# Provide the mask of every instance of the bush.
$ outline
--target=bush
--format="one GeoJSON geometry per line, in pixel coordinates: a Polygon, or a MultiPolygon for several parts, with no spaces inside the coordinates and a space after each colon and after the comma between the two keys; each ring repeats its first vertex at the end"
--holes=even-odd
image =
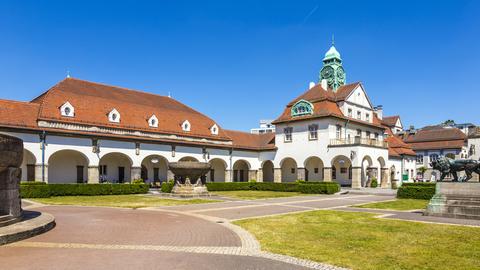
{"type": "Polygon", "coordinates": [[[372,188],[376,188],[378,187],[378,183],[376,178],[374,176],[371,180],[371,182],[370,187],[372,188]]]}
{"type": "Polygon", "coordinates": [[[106,195],[142,194],[147,193],[149,189],[148,185],[144,184],[44,184],[30,185],[21,184],[20,186],[21,198],[44,198],[52,196],[83,196],[106,195]]]}
{"type": "Polygon", "coordinates": [[[405,183],[398,189],[397,194],[397,198],[423,199],[428,200],[432,198],[434,196],[435,192],[435,183],[405,183]]]}
{"type": "Polygon", "coordinates": [[[340,186],[338,183],[332,182],[319,182],[315,183],[303,184],[298,184],[298,191],[302,193],[311,194],[332,194],[336,193],[340,191],[340,186]]]}
{"type": "Polygon", "coordinates": [[[143,179],[134,179],[132,182],[132,184],[141,184],[145,183],[143,179]]]}
{"type": "Polygon", "coordinates": [[[298,184],[294,183],[282,183],[262,182],[258,182],[253,185],[251,185],[250,189],[253,190],[269,191],[288,192],[297,192],[298,190],[298,184]]]}
{"type": "Polygon", "coordinates": [[[43,185],[47,184],[45,182],[31,181],[23,181],[19,183],[22,185],[43,185]]]}
{"type": "Polygon", "coordinates": [[[164,193],[171,193],[172,190],[174,185],[174,181],[172,179],[171,181],[165,182],[162,183],[161,187],[161,191],[164,193]]]}

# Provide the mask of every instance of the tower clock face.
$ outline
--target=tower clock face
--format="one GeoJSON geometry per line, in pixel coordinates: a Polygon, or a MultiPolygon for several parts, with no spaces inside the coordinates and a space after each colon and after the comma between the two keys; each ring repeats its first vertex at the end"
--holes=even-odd
{"type": "Polygon", "coordinates": [[[337,75],[338,81],[344,83],[345,79],[345,73],[342,67],[340,67],[337,69],[337,73],[336,71],[337,75]]]}
{"type": "Polygon", "coordinates": [[[333,77],[333,75],[334,71],[332,67],[325,67],[321,72],[321,76],[323,79],[327,79],[327,80],[333,77]]]}

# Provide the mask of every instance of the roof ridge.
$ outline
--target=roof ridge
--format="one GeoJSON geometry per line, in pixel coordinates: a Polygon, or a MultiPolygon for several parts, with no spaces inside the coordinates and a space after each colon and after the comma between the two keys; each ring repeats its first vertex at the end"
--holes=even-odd
{"type": "Polygon", "coordinates": [[[2,101],[13,103],[23,104],[27,105],[38,106],[40,105],[38,103],[34,103],[29,101],[20,101],[14,100],[4,99],[0,98],[0,102],[4,102],[2,101]]]}

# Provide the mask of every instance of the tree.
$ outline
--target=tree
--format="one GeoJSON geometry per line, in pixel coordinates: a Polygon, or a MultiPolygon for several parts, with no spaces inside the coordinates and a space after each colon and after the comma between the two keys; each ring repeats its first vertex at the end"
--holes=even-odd
{"type": "Polygon", "coordinates": [[[451,119],[449,119],[445,121],[444,120],[443,125],[447,126],[451,126],[455,125],[455,121],[451,119]]]}
{"type": "Polygon", "coordinates": [[[427,170],[428,169],[424,166],[422,166],[417,169],[421,174],[422,176],[422,178],[424,178],[424,174],[427,170]]]}

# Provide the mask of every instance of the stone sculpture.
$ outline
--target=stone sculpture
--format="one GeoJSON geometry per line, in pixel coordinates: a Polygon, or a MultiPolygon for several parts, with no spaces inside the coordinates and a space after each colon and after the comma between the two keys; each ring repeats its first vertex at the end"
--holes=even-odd
{"type": "Polygon", "coordinates": [[[464,182],[470,180],[472,177],[472,173],[474,172],[480,175],[480,162],[475,160],[469,159],[464,159],[454,160],[450,158],[446,157],[440,157],[440,158],[431,162],[430,165],[433,169],[439,170],[441,172],[441,176],[439,181],[443,181],[444,179],[449,173],[453,175],[453,182],[458,182],[459,180],[457,173],[461,171],[465,171],[466,176],[462,177],[459,181],[464,182]]]}
{"type": "Polygon", "coordinates": [[[23,141],[20,139],[6,135],[0,134],[0,216],[3,219],[16,220],[20,220],[22,216],[21,200],[19,188],[21,177],[21,166],[23,158],[23,141]]]}
{"type": "Polygon", "coordinates": [[[210,171],[211,167],[210,163],[191,161],[183,161],[179,162],[175,162],[169,163],[169,169],[174,173],[175,177],[175,183],[171,193],[183,196],[201,196],[208,195],[208,191],[205,184],[204,178],[206,174],[210,171]]]}

